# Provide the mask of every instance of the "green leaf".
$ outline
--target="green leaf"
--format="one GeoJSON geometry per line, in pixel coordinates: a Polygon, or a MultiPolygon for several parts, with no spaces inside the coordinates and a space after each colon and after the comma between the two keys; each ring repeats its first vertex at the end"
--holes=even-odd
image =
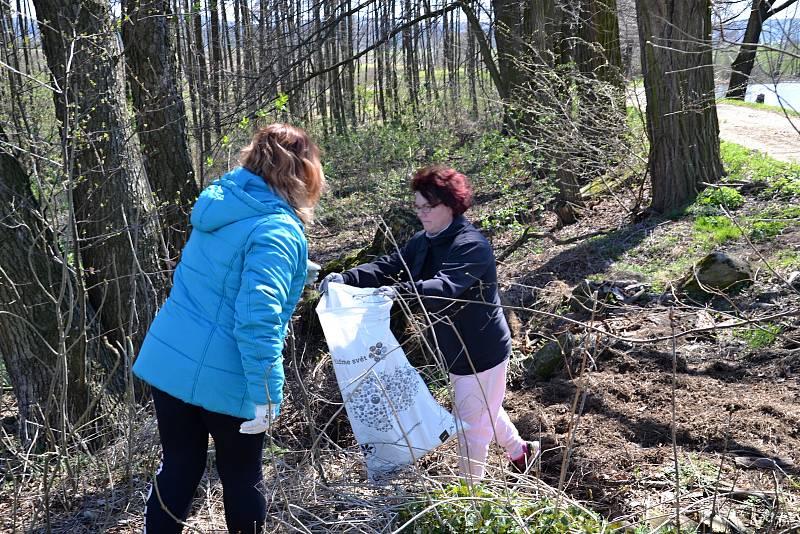
{"type": "Polygon", "coordinates": [[[282,112],[285,111],[289,98],[288,94],[281,92],[277,97],[274,102],[275,109],[282,112]]]}

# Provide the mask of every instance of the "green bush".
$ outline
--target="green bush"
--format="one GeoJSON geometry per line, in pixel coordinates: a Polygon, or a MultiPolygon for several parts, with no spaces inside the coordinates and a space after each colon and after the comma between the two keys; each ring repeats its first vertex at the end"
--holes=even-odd
{"type": "Polygon", "coordinates": [[[800,196],[800,165],[782,162],[774,159],[761,152],[755,151],[730,142],[720,141],[721,156],[728,174],[726,179],[730,181],[757,182],[763,182],[767,184],[761,194],[762,198],[779,198],[786,199],[800,196]]]}
{"type": "Polygon", "coordinates": [[[615,526],[608,524],[597,515],[572,505],[563,504],[557,509],[554,501],[548,499],[534,500],[518,493],[505,490],[500,492],[483,485],[477,485],[472,490],[464,484],[455,484],[432,493],[430,497],[410,504],[401,510],[396,519],[397,527],[406,525],[401,532],[417,534],[463,534],[482,533],[501,534],[527,531],[541,533],[585,533],[606,532],[615,526]]]}
{"type": "Polygon", "coordinates": [[[719,187],[710,187],[704,190],[696,199],[696,204],[701,206],[722,207],[729,209],[739,209],[744,203],[744,197],[735,189],[725,186],[719,187]]]}

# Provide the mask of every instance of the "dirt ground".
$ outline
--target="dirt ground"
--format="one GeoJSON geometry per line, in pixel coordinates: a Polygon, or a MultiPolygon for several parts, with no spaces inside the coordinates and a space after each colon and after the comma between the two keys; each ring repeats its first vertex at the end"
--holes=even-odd
{"type": "MultiPolygon", "coordinates": [[[[497,267],[506,303],[518,308],[511,318],[515,346],[505,407],[525,438],[543,440],[545,450],[535,475],[554,488],[562,482],[568,494],[608,518],[621,518],[654,531],[669,519],[675,500],[673,434],[673,348],[668,340],[650,341],[671,336],[673,324],[677,334],[704,328],[678,338],[675,347],[674,415],[683,525],[714,524],[704,531],[800,533],[800,294],[771,272],[760,259],[780,250],[800,252],[800,226],[790,227],[774,240],[751,248],[738,243],[725,248],[756,265],[756,284],[727,300],[698,301],[682,295],[608,309],[594,318],[564,308],[563,297],[583,279],[651,281],[621,264],[619,248],[634,252],[627,265],[681,258],[689,224],[685,220],[633,222],[616,197],[597,201],[577,224],[557,231],[561,240],[603,229],[619,229],[608,236],[559,246],[545,240],[531,241],[497,267]],[[541,379],[524,372],[524,361],[546,340],[569,330],[580,338],[588,323],[601,332],[572,351],[569,360],[551,378],[541,379]],[[753,348],[731,328],[707,328],[709,324],[724,325],[734,311],[739,317],[784,314],[773,322],[782,326],[782,333],[767,347],[753,348]],[[648,239],[674,243],[674,250],[638,247],[648,239]],[[579,372],[585,354],[585,370],[579,372]]],[[[355,516],[367,523],[377,520],[356,447],[344,413],[334,416],[341,404],[330,362],[318,334],[299,327],[296,336],[300,366],[287,362],[287,403],[276,433],[280,446],[293,451],[266,465],[267,477],[287,476],[275,503],[291,502],[295,507],[281,518],[307,511],[327,520],[355,516]],[[324,431],[315,446],[317,459],[311,460],[307,413],[301,405],[309,396],[315,420],[324,431]],[[331,479],[321,485],[311,465],[316,461],[331,479]]],[[[63,483],[63,507],[53,509],[53,532],[96,532],[98,523],[108,532],[141,532],[141,510],[158,448],[151,417],[137,437],[131,457],[142,459],[128,478],[90,466],[80,482],[93,490],[75,491],[63,483]]],[[[786,158],[800,156],[799,135],[774,130],[778,114],[731,106],[719,106],[723,139],[728,129],[758,133],[750,140],[765,145],[774,141],[786,158]],[[744,127],[733,121],[751,116],[744,127]]],[[[313,228],[310,237],[311,258],[323,263],[370,242],[375,226],[368,220],[350,220],[348,229],[313,228]]],[[[212,469],[203,481],[191,524],[206,532],[223,528],[220,488],[212,469]]],[[[418,463],[416,487],[430,478],[453,473],[456,461],[446,446],[418,463]]],[[[30,506],[41,506],[36,488],[26,488],[16,497],[24,503],[19,515],[30,518],[30,506]]],[[[8,513],[14,502],[0,502],[0,529],[26,523],[8,513]]],[[[494,447],[491,458],[492,476],[505,477],[506,458],[494,447]]],[[[503,198],[478,206],[468,214],[473,221],[501,206],[503,198]]],[[[496,251],[502,251],[515,238],[510,231],[490,236],[496,251]]],[[[127,465],[124,442],[109,453],[119,465],[127,465]]],[[[537,224],[552,228],[554,216],[547,212],[537,224]]],[[[777,269],[783,279],[800,264],[777,269]]],[[[3,416],[13,412],[13,405],[7,404],[3,416]]]]}
{"type": "MultiPolygon", "coordinates": [[[[732,244],[729,249],[757,266],[756,284],[729,300],[697,302],[685,296],[611,308],[595,319],[597,327],[610,334],[589,349],[588,369],[578,376],[582,351],[574,349],[571,361],[551,378],[541,379],[525,374],[519,362],[545,339],[576,327],[569,321],[588,322],[590,317],[559,308],[560,298],[583,279],[642,279],[641,274],[620,271],[614,256],[602,247],[612,245],[633,248],[650,236],[679,243],[688,229],[683,221],[628,223],[616,200],[606,199],[592,206],[591,215],[560,232],[561,240],[602,228],[625,228],[614,237],[615,243],[581,242],[577,245],[555,246],[549,242],[533,242],[498,266],[506,301],[511,305],[556,312],[562,318],[543,320],[534,312],[515,313],[515,356],[505,407],[523,435],[546,443],[539,475],[547,483],[557,488],[564,463],[564,452],[570,450],[564,486],[568,493],[608,517],[627,517],[638,522],[647,521],[654,529],[669,519],[675,497],[672,439],[672,347],[669,341],[648,342],[652,338],[671,336],[670,308],[674,316],[676,334],[730,319],[733,309],[745,314],[796,313],[780,318],[784,334],[769,347],[754,349],[727,327],[678,337],[675,348],[675,435],[680,468],[684,525],[707,523],[711,507],[725,516],[729,532],[800,532],[800,342],[798,338],[800,294],[770,273],[759,259],[775,250],[800,250],[800,228],[791,228],[772,242],[752,249],[732,244]],[[573,412],[578,386],[577,401],[580,417],[573,412]]],[[[430,472],[441,472],[443,457],[437,455],[423,463],[430,472]]],[[[333,244],[324,239],[314,242],[314,252],[331,253],[333,244]]],[[[493,239],[497,251],[508,245],[509,238],[500,234],[493,239]]],[[[652,260],[645,251],[628,261],[644,263],[652,260]]],[[[503,467],[503,456],[495,449],[492,464],[503,467]]],[[[686,254],[676,246],[675,255],[686,254]]]]}

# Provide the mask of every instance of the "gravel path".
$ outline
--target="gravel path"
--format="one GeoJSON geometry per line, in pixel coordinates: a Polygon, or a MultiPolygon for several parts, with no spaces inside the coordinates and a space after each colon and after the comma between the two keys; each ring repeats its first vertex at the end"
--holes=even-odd
{"type": "MultiPolygon", "coordinates": [[[[720,130],[720,138],[746,147],[764,152],[772,158],[785,162],[800,163],[800,117],[793,117],[789,119],[783,114],[777,111],[753,109],[748,107],[725,104],[717,104],[717,111],[720,130]]],[[[638,105],[644,110],[646,103],[643,87],[637,87],[635,91],[628,90],[628,104],[633,105],[638,105]]]]}
{"type": "Polygon", "coordinates": [[[739,106],[724,104],[717,104],[717,111],[721,138],[741,145],[746,147],[764,152],[775,159],[787,162],[800,163],[800,117],[792,117],[791,121],[785,116],[775,111],[760,110],[739,106]]]}

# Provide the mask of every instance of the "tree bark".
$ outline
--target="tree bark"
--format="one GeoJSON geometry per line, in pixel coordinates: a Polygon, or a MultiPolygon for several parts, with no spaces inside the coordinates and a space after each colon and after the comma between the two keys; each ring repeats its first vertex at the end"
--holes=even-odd
{"type": "Polygon", "coordinates": [[[688,3],[668,0],[636,0],[646,98],[647,131],[650,144],[648,167],[652,185],[652,210],[662,213],[679,208],[695,197],[701,187],[701,182],[714,183],[723,175],[718,136],[719,131],[714,96],[714,85],[711,42],[711,16],[709,0],[688,3]]]}
{"type": "MultiPolygon", "coordinates": [[[[95,313],[86,303],[73,271],[64,263],[62,254],[55,249],[53,235],[43,221],[36,198],[32,194],[28,177],[14,155],[0,148],[0,332],[0,349],[17,401],[19,415],[18,432],[21,442],[27,447],[40,439],[62,445],[73,428],[89,421],[93,431],[97,429],[96,413],[101,398],[112,399],[100,392],[105,372],[97,373],[97,363],[118,379],[121,375],[119,362],[102,346],[98,330],[89,320],[95,313]]],[[[115,393],[120,392],[119,381],[115,382],[115,393]]],[[[95,433],[84,427],[85,435],[95,433]]]]}
{"type": "MultiPolygon", "coordinates": [[[[524,86],[529,76],[529,69],[522,69],[520,62],[549,64],[549,55],[553,49],[552,38],[554,34],[554,18],[557,8],[555,0],[536,0],[532,1],[516,0],[493,0],[492,4],[495,14],[495,39],[497,47],[497,63],[504,94],[513,99],[513,92],[524,86]]],[[[530,91],[526,89],[525,94],[530,97],[530,91]]]]}
{"type": "Polygon", "coordinates": [[[221,94],[221,82],[223,74],[223,59],[219,18],[219,4],[217,0],[209,0],[208,5],[210,17],[210,27],[211,31],[210,46],[210,89],[214,131],[216,139],[222,138],[221,127],[221,112],[220,108],[223,100],[221,94]]]}
{"type": "Polygon", "coordinates": [[[164,236],[170,258],[177,258],[188,237],[190,208],[199,194],[188,146],[185,107],[178,88],[178,80],[173,58],[175,53],[168,25],[169,0],[127,0],[122,4],[125,15],[122,34],[128,70],[128,81],[136,114],[136,124],[148,179],[157,202],[164,236]]]}
{"type": "Polygon", "coordinates": [[[197,92],[199,96],[199,135],[202,140],[201,161],[203,156],[209,152],[211,148],[211,127],[208,118],[212,107],[210,101],[209,95],[208,72],[203,34],[201,14],[202,2],[191,3],[191,17],[193,28],[194,37],[193,41],[194,47],[194,58],[197,70],[194,77],[197,87],[197,92]]]}
{"type": "Polygon", "coordinates": [[[99,313],[103,326],[115,346],[131,354],[137,351],[155,312],[164,287],[158,258],[160,237],[157,215],[141,164],[141,155],[126,120],[126,104],[121,73],[117,66],[120,53],[105,2],[95,1],[33,0],[37,15],[44,23],[40,25],[43,47],[54,85],[62,90],[53,94],[57,118],[61,125],[65,182],[74,202],[77,245],[75,255],[79,276],[85,276],[90,302],[99,313]]]}
{"type": "Polygon", "coordinates": [[[731,66],[731,74],[726,94],[726,98],[744,100],[750,76],[754,65],[764,21],[768,18],[768,14],[773,2],[769,0],[753,0],[752,6],[740,49],[731,66]]]}
{"type": "Polygon", "coordinates": [[[617,0],[580,0],[578,10],[580,19],[577,30],[573,56],[579,71],[588,77],[609,83],[622,89],[623,85],[622,70],[622,60],[617,9],[617,0]]]}

